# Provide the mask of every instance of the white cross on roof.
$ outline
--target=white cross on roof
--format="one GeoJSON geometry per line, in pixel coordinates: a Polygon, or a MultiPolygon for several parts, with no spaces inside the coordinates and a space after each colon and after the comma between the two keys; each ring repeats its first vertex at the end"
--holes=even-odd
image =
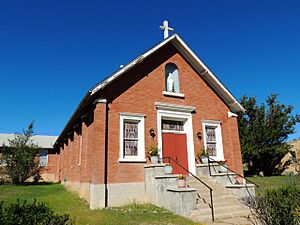
{"type": "Polygon", "coordinates": [[[169,31],[174,31],[174,29],[169,27],[168,25],[168,21],[166,20],[163,21],[163,26],[160,26],[160,29],[164,30],[164,39],[168,38],[169,36],[169,31]]]}

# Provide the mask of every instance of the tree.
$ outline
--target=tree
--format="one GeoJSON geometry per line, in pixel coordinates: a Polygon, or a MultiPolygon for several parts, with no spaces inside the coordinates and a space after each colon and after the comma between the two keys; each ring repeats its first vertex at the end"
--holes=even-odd
{"type": "Polygon", "coordinates": [[[238,118],[239,126],[239,132],[243,158],[243,162],[248,164],[249,174],[258,174],[261,170],[266,175],[271,175],[277,172],[276,170],[276,166],[284,155],[290,150],[290,146],[285,142],[290,134],[294,134],[296,123],[300,122],[300,116],[292,114],[293,107],[280,104],[275,93],[266,98],[266,104],[262,103],[259,107],[255,97],[242,96],[241,103],[246,110],[245,112],[239,114],[238,118]]]}
{"type": "Polygon", "coordinates": [[[38,174],[38,161],[36,158],[39,148],[37,144],[34,144],[31,138],[33,135],[33,123],[31,123],[25,131],[24,129],[22,134],[15,134],[15,138],[9,141],[9,146],[3,146],[3,158],[6,163],[6,169],[7,173],[11,180],[15,184],[20,184],[24,183],[26,179],[30,177],[38,174]]]}

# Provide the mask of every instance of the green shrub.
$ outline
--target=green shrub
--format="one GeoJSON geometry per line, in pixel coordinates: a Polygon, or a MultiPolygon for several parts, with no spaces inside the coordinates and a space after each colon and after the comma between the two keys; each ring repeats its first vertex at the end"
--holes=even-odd
{"type": "Polygon", "coordinates": [[[0,224],[3,225],[61,225],[74,224],[69,220],[69,216],[65,214],[63,215],[58,215],[50,208],[44,203],[35,201],[31,203],[24,201],[22,204],[18,199],[16,203],[11,203],[8,207],[4,208],[3,206],[3,202],[0,202],[0,224]]]}
{"type": "Polygon", "coordinates": [[[248,198],[244,199],[244,203],[249,206],[254,215],[255,219],[254,223],[255,225],[257,223],[255,221],[259,221],[259,224],[266,225],[296,225],[300,223],[299,218],[300,194],[300,190],[293,186],[286,186],[288,187],[277,188],[279,189],[267,190],[263,195],[252,198],[248,198]]]}

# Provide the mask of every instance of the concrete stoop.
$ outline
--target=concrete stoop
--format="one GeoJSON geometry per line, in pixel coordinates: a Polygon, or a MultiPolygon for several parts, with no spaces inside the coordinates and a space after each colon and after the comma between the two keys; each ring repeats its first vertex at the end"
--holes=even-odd
{"type": "MultiPolygon", "coordinates": [[[[221,223],[225,220],[234,219],[234,223],[223,223],[225,224],[249,224],[247,219],[251,213],[249,209],[240,202],[239,196],[232,193],[230,189],[228,189],[221,184],[217,182],[214,178],[206,176],[199,176],[199,178],[213,189],[213,195],[214,211],[216,224],[221,223]]],[[[201,183],[191,176],[187,178],[188,187],[196,189],[198,194],[197,205],[195,209],[191,210],[190,214],[188,218],[194,221],[205,223],[213,221],[212,220],[210,204],[210,198],[209,189],[201,183]]]]}
{"type": "MultiPolygon", "coordinates": [[[[209,224],[212,222],[210,191],[207,187],[192,176],[187,176],[187,188],[178,188],[177,185],[178,174],[165,175],[163,170],[164,164],[151,164],[144,166],[145,170],[145,196],[147,201],[158,206],[163,207],[179,215],[184,216],[194,221],[209,224]]],[[[251,215],[250,210],[240,202],[239,198],[251,195],[255,195],[255,190],[253,185],[239,184],[235,184],[236,175],[233,173],[215,173],[210,177],[207,165],[202,165],[197,168],[197,177],[213,189],[213,197],[215,220],[215,224],[232,224],[241,225],[250,224],[247,218],[251,215]]]]}
{"type": "Polygon", "coordinates": [[[164,164],[152,164],[144,166],[145,170],[145,193],[146,201],[150,203],[154,204],[160,207],[163,207],[177,214],[182,216],[186,216],[190,214],[190,211],[196,208],[197,198],[196,188],[178,188],[177,182],[178,174],[170,174],[166,175],[163,170],[164,164]]]}

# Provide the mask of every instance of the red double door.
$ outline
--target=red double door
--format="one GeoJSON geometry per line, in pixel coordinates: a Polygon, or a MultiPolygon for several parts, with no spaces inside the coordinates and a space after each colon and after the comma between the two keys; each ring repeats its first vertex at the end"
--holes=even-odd
{"type": "MultiPolygon", "coordinates": [[[[175,160],[182,166],[188,170],[188,166],[187,147],[186,134],[170,133],[162,133],[162,146],[163,156],[166,157],[168,156],[175,160]]],[[[183,174],[187,175],[188,173],[177,164],[171,160],[170,159],[170,163],[173,167],[173,173],[176,174],[183,174]]],[[[168,159],[164,159],[164,162],[168,162],[168,159]]]]}

